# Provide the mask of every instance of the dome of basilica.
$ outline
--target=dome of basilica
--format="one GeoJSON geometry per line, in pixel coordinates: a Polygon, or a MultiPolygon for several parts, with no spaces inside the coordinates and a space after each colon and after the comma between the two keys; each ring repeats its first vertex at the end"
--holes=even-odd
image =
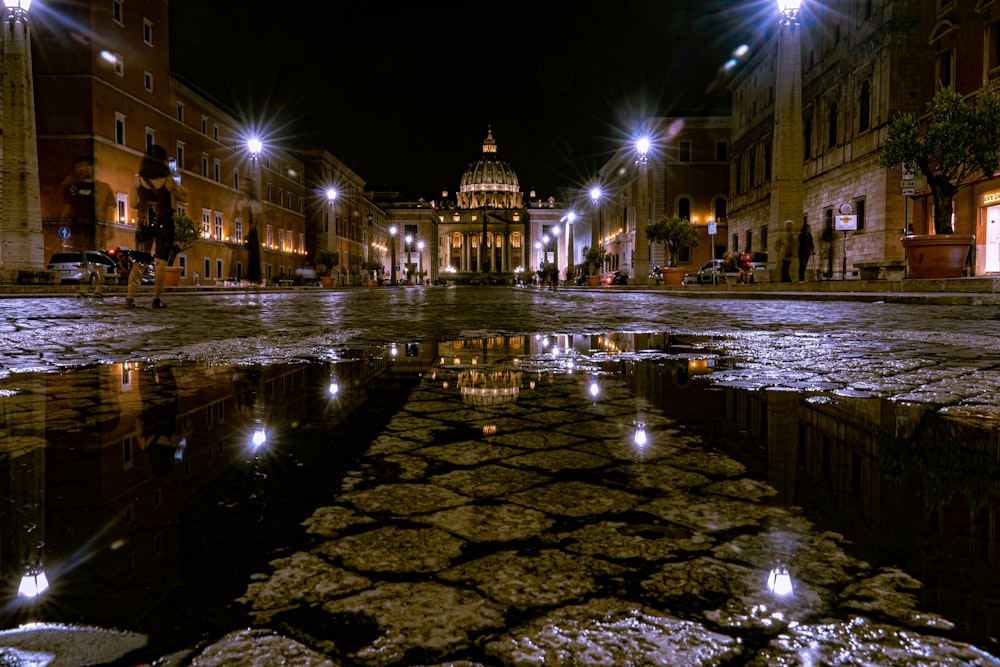
{"type": "Polygon", "coordinates": [[[478,208],[509,209],[522,207],[522,193],[520,192],[518,178],[511,166],[497,157],[497,145],[489,128],[483,147],[483,153],[480,159],[469,164],[462,177],[457,199],[458,207],[467,209],[478,208]]]}

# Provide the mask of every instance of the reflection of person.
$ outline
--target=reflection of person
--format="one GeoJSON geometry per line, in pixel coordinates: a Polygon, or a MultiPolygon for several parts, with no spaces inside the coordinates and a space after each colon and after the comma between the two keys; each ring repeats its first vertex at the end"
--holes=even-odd
{"type": "Polygon", "coordinates": [[[800,282],[804,281],[809,260],[814,253],[814,243],[810,228],[807,222],[803,222],[801,230],[798,236],[798,257],[799,261],[798,270],[798,277],[800,282]]]}
{"type": "Polygon", "coordinates": [[[94,161],[90,156],[79,156],[74,161],[73,172],[64,179],[60,187],[63,197],[62,218],[93,223],[97,220],[109,220],[109,212],[114,208],[114,199],[109,185],[95,178],[94,161]]]}
{"type": "Polygon", "coordinates": [[[178,390],[172,367],[167,365],[149,367],[139,372],[139,389],[142,399],[142,409],[137,421],[138,444],[147,457],[154,473],[161,477],[170,473],[175,462],[180,459],[187,444],[186,435],[180,428],[178,417],[178,390]]]}
{"type": "MultiPolygon", "coordinates": [[[[140,213],[136,234],[136,250],[154,253],[156,266],[154,282],[152,308],[166,308],[161,299],[168,262],[174,242],[174,215],[177,201],[185,201],[187,194],[186,189],[173,176],[167,164],[165,148],[154,144],[141,160],[139,172],[135,176],[132,188],[132,206],[140,213]]],[[[132,266],[129,273],[125,307],[134,307],[134,298],[148,265],[136,261],[132,266]]]]}
{"type": "Polygon", "coordinates": [[[784,230],[780,232],[776,241],[776,248],[778,257],[781,263],[781,282],[791,282],[790,268],[792,259],[794,257],[796,244],[793,233],[793,222],[787,219],[784,223],[784,230]]]}

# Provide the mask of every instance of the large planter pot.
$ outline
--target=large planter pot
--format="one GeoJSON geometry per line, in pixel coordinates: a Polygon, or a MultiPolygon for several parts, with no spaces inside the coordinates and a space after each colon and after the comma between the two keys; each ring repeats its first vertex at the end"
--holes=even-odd
{"type": "Polygon", "coordinates": [[[908,276],[912,279],[944,279],[961,277],[969,250],[975,239],[974,235],[937,234],[933,235],[917,235],[902,237],[901,242],[906,257],[908,276]]]}
{"type": "Polygon", "coordinates": [[[328,288],[334,286],[335,278],[331,276],[323,276],[320,278],[321,286],[328,288]]]}
{"type": "Polygon", "coordinates": [[[178,286],[180,282],[180,278],[182,273],[182,268],[175,266],[167,266],[165,267],[157,267],[158,270],[163,270],[165,275],[164,282],[164,286],[178,286]]]}
{"type": "Polygon", "coordinates": [[[681,285],[686,271],[686,269],[679,267],[666,267],[661,269],[661,275],[664,285],[681,285]]]}
{"type": "Polygon", "coordinates": [[[591,287],[600,286],[602,281],[600,276],[596,275],[587,275],[587,285],[591,287]]]}

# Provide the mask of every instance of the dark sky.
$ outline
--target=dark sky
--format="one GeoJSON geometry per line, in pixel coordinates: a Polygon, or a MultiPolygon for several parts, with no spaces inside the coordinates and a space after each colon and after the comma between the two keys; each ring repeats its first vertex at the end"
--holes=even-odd
{"type": "Polygon", "coordinates": [[[268,125],[271,136],[288,143],[324,146],[372,185],[385,185],[414,197],[438,198],[442,189],[455,193],[466,165],[479,157],[488,126],[492,128],[502,158],[512,164],[525,194],[534,188],[544,197],[563,187],[586,187],[610,152],[630,140],[641,117],[657,115],[703,114],[729,108],[724,82],[714,94],[704,94],[735,47],[753,37],[752,15],[774,0],[681,0],[545,2],[427,3],[266,3],[255,0],[171,0],[171,54],[174,71],[247,121],[268,125]]]}

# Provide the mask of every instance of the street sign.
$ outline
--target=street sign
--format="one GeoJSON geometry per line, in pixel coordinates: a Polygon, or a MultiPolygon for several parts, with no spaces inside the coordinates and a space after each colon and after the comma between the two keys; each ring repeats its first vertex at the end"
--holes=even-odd
{"type": "Polygon", "coordinates": [[[901,189],[901,194],[904,196],[911,196],[915,194],[915,188],[913,187],[905,187],[901,189]]]}
{"type": "Polygon", "coordinates": [[[714,236],[716,234],[717,230],[717,223],[715,222],[709,222],[708,225],[708,233],[710,236],[714,236]]]}
{"type": "Polygon", "coordinates": [[[916,184],[916,178],[910,178],[908,179],[902,179],[900,182],[900,188],[915,188],[916,184]]]}
{"type": "Polygon", "coordinates": [[[835,229],[839,231],[851,231],[857,229],[857,215],[841,215],[835,219],[835,229]]]}
{"type": "Polygon", "coordinates": [[[58,234],[59,238],[64,239],[68,239],[71,235],[71,231],[69,227],[63,226],[58,229],[58,234]]]}

